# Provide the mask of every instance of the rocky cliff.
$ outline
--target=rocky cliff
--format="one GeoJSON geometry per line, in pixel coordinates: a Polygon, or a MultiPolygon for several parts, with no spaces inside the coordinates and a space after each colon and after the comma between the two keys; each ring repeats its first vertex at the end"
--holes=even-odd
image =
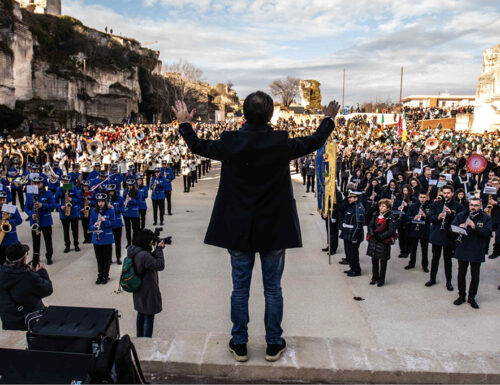
{"type": "Polygon", "coordinates": [[[483,55],[483,67],[482,72],[479,78],[476,94],[476,103],[474,113],[473,131],[480,132],[494,130],[500,130],[500,44],[485,51],[483,55]]]}
{"type": "Polygon", "coordinates": [[[159,76],[162,65],[158,58],[158,52],[142,48],[138,41],[97,31],[84,26],[74,18],[34,14],[20,8],[18,4],[10,0],[0,0],[0,105],[4,105],[3,110],[10,108],[16,112],[34,120],[41,128],[54,128],[92,121],[98,121],[114,123],[121,122],[124,117],[135,116],[141,112],[143,88],[148,86],[146,76],[152,77],[159,76]]]}

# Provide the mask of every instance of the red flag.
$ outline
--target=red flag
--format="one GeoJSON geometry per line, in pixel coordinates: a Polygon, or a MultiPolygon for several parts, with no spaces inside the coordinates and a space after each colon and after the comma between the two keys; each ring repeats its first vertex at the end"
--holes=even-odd
{"type": "Polygon", "coordinates": [[[402,117],[400,113],[399,117],[398,126],[398,134],[401,138],[402,136],[402,117]]]}

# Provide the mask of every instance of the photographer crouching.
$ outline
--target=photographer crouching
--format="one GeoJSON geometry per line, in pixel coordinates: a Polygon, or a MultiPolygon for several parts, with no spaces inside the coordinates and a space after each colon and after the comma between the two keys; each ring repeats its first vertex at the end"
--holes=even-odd
{"type": "Polygon", "coordinates": [[[159,229],[154,232],[148,229],[144,229],[137,232],[133,240],[132,245],[127,248],[127,257],[131,259],[136,273],[141,279],[141,285],[133,294],[134,309],[138,312],[136,325],[137,327],[137,337],[152,337],[153,332],[154,316],[162,311],[162,299],[159,284],[158,271],[164,270],[165,264],[163,251],[165,244],[170,242],[170,238],[161,239],[158,237],[159,233],[159,229]]]}
{"type": "Polygon", "coordinates": [[[34,266],[26,263],[29,253],[29,246],[18,243],[9,245],[6,249],[6,263],[0,267],[0,316],[4,330],[27,330],[25,322],[25,316],[36,311],[43,310],[44,306],[42,299],[52,294],[53,288],[44,264],[38,264],[34,266]]]}

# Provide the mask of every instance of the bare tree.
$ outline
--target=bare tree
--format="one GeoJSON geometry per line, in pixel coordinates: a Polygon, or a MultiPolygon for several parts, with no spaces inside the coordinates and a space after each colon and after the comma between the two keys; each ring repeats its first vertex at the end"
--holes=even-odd
{"type": "Polygon", "coordinates": [[[298,78],[290,77],[290,76],[283,80],[281,79],[276,80],[270,84],[270,87],[272,95],[281,97],[282,103],[285,107],[289,107],[293,102],[295,98],[299,96],[299,87],[300,81],[298,78]]]}
{"type": "Polygon", "coordinates": [[[190,81],[200,81],[203,74],[202,70],[186,60],[180,59],[177,63],[173,63],[164,67],[167,72],[175,72],[180,73],[182,77],[190,81]]]}

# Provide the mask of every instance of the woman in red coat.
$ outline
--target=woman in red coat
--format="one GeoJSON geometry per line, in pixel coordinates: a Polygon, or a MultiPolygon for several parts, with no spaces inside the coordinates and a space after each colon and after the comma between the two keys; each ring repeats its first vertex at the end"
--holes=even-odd
{"type": "Polygon", "coordinates": [[[369,223],[367,237],[369,242],[367,250],[367,255],[372,257],[372,278],[370,284],[372,285],[377,284],[378,288],[384,285],[387,266],[387,263],[390,258],[390,249],[392,245],[397,237],[396,233],[397,223],[391,212],[392,203],[390,199],[382,199],[378,202],[379,210],[378,215],[373,215],[369,223]]]}

